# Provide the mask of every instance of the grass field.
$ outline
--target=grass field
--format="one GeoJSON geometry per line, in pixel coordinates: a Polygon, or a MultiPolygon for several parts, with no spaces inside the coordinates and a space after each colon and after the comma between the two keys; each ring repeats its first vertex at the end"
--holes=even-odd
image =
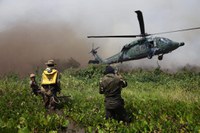
{"type": "Polygon", "coordinates": [[[105,113],[104,110],[104,97],[98,93],[98,82],[102,74],[104,66],[89,66],[88,68],[79,70],[69,69],[63,72],[61,81],[62,83],[62,95],[66,96],[70,96],[70,99],[64,103],[58,113],[56,112],[50,113],[43,108],[42,98],[30,94],[30,90],[28,84],[28,78],[22,79],[18,78],[18,76],[13,74],[5,76],[0,79],[0,108],[1,106],[0,115],[0,132],[56,132],[67,131],[71,121],[75,122],[78,127],[85,130],[85,132],[92,132],[96,131],[100,132],[123,132],[127,133],[138,132],[200,132],[200,73],[196,73],[185,70],[183,70],[173,74],[166,73],[158,69],[152,71],[140,70],[135,70],[131,72],[120,72],[128,82],[128,87],[124,88],[122,92],[122,96],[125,101],[125,107],[130,115],[133,115],[133,121],[128,125],[112,120],[104,120],[105,113]]]}

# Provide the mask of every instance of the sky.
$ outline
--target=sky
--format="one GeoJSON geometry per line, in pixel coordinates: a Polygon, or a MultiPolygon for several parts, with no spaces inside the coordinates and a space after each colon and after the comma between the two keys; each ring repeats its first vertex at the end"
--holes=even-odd
{"type": "MultiPolygon", "coordinates": [[[[198,14],[200,11],[200,0],[169,0],[165,1],[157,0],[89,0],[42,0],[0,0],[0,58],[1,62],[0,72],[2,71],[7,72],[15,70],[20,73],[22,71],[31,72],[33,66],[51,58],[56,58],[66,60],[71,57],[75,58],[78,61],[84,66],[86,66],[89,59],[94,58],[88,54],[93,42],[95,46],[101,48],[97,51],[102,58],[106,58],[120,51],[123,46],[124,45],[136,39],[135,38],[131,39],[88,39],[87,35],[102,35],[125,34],[139,34],[140,32],[137,16],[133,11],[140,10],[143,12],[145,27],[147,33],[163,32],[166,31],[175,30],[200,26],[200,18],[198,14]]],[[[200,48],[199,41],[200,30],[197,30],[163,35],[162,36],[178,42],[185,42],[185,46],[179,48],[171,53],[164,55],[163,61],[159,61],[160,66],[164,68],[171,69],[184,66],[188,64],[198,66],[200,66],[199,54],[200,48]]],[[[125,64],[134,67],[146,67],[157,66],[157,57],[153,57],[153,59],[144,59],[136,61],[131,61],[125,64]]]]}

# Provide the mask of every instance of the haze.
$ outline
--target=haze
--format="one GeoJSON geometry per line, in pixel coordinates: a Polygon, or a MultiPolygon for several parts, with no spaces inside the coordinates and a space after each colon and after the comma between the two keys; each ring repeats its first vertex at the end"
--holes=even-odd
{"type": "MultiPolygon", "coordinates": [[[[149,1],[145,0],[127,0],[123,1],[119,0],[73,0],[75,1],[67,0],[47,0],[43,1],[39,0],[0,0],[0,60],[1,62],[0,73],[5,73],[13,71],[20,73],[29,73],[33,71],[33,66],[41,63],[41,60],[45,61],[52,58],[66,60],[71,57],[80,62],[83,67],[87,65],[88,60],[93,58],[88,53],[93,42],[96,46],[100,46],[99,53],[103,58],[111,56],[121,50],[123,45],[136,39],[88,39],[87,35],[101,35],[124,34],[140,34],[139,26],[136,15],[133,11],[140,10],[143,12],[146,31],[148,33],[160,32],[200,26],[200,19],[198,14],[200,11],[200,0],[170,0],[166,1],[154,0],[149,1]]],[[[179,42],[185,42],[185,46],[178,49],[169,54],[164,55],[163,61],[158,62],[162,68],[175,69],[188,64],[198,66],[200,66],[199,54],[200,48],[199,41],[200,30],[195,31],[192,31],[177,33],[162,35],[163,36],[179,42]]],[[[135,67],[153,67],[157,66],[157,57],[154,57],[152,60],[144,59],[137,61],[132,61],[125,64],[135,67]]]]}

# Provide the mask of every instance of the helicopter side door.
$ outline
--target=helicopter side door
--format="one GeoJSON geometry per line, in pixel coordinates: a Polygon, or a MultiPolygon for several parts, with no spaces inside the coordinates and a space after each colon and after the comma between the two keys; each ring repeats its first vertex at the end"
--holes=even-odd
{"type": "Polygon", "coordinates": [[[140,43],[136,45],[129,50],[128,49],[127,54],[131,57],[129,58],[135,59],[139,59],[147,56],[149,50],[148,45],[145,44],[147,43],[140,43]]]}

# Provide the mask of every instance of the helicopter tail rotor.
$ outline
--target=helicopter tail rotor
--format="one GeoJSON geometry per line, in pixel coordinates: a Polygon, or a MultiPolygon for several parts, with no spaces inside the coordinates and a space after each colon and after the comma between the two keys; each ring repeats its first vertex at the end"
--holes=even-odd
{"type": "Polygon", "coordinates": [[[92,49],[89,53],[89,54],[92,53],[93,55],[97,53],[97,50],[101,47],[94,48],[94,44],[92,44],[92,49]]]}
{"type": "Polygon", "coordinates": [[[87,63],[91,64],[95,64],[104,63],[104,60],[97,54],[97,50],[101,47],[98,47],[94,48],[94,44],[92,44],[92,50],[88,53],[93,55],[95,59],[93,60],[89,60],[89,62],[87,63]]]}
{"type": "Polygon", "coordinates": [[[97,47],[97,48],[91,50],[89,53],[96,54],[98,49],[101,47],[97,47]]]}

